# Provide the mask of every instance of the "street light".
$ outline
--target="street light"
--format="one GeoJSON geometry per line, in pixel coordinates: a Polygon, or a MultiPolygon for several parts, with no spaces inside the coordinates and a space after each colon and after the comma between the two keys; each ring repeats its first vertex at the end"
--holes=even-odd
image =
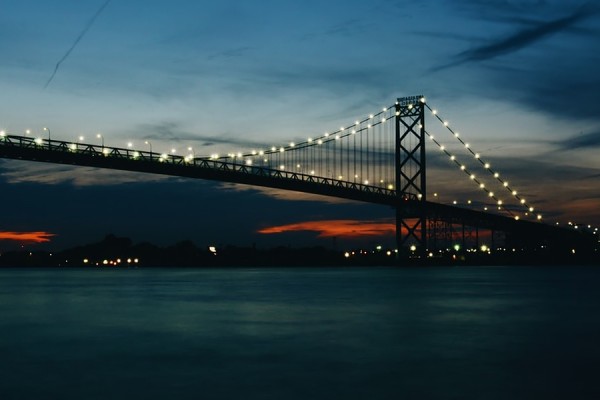
{"type": "Polygon", "coordinates": [[[76,147],[77,151],[78,149],[79,142],[83,142],[84,138],[84,136],[80,135],[77,139],[76,147]]]}
{"type": "Polygon", "coordinates": [[[152,147],[152,143],[150,141],[146,140],[144,143],[149,146],[150,150],[150,160],[152,160],[152,154],[153,152],[152,147]]]}
{"type": "Polygon", "coordinates": [[[99,133],[95,136],[99,139],[101,139],[102,150],[103,148],[104,150],[104,137],[99,133]]]}
{"type": "Polygon", "coordinates": [[[51,145],[50,143],[51,139],[51,133],[49,128],[47,127],[45,127],[42,129],[48,132],[48,149],[50,149],[51,145]]]}

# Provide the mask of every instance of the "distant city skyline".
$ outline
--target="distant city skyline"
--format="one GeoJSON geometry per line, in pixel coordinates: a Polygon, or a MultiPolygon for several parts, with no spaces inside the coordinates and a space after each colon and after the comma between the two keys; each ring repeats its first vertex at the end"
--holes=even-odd
{"type": "MultiPolygon", "coordinates": [[[[272,146],[320,134],[376,112],[402,96],[424,94],[430,105],[535,206],[548,222],[600,225],[600,78],[596,71],[600,58],[600,15],[594,2],[528,1],[469,1],[414,3],[395,1],[264,2],[150,1],[85,0],[74,3],[6,0],[0,18],[0,93],[0,129],[10,133],[75,140],[118,146],[153,147],[153,151],[185,153],[190,146],[197,155],[248,150],[255,146],[272,146]]],[[[101,239],[107,232],[164,245],[188,238],[198,243],[271,244],[317,243],[335,236],[338,240],[394,243],[389,228],[394,211],[384,207],[223,183],[7,160],[0,160],[0,187],[4,194],[4,212],[0,224],[0,241],[44,242],[38,245],[61,248],[101,239]]],[[[428,192],[442,202],[486,201],[472,183],[428,143],[428,192]]],[[[426,125],[447,147],[456,141],[430,116],[426,125]]]]}

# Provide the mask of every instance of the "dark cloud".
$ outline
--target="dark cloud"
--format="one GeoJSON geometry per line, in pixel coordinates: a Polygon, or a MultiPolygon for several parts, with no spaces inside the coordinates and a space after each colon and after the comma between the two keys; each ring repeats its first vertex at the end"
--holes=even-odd
{"type": "Polygon", "coordinates": [[[229,144],[238,146],[255,147],[260,147],[262,144],[256,142],[229,137],[223,134],[208,135],[199,133],[190,132],[182,128],[181,124],[175,121],[164,121],[152,124],[142,124],[133,130],[145,139],[166,140],[173,142],[178,142],[185,141],[186,143],[193,142],[200,146],[206,147],[217,144],[229,144]]]}
{"type": "Polygon", "coordinates": [[[225,50],[218,52],[212,54],[207,57],[208,60],[223,59],[230,60],[230,59],[242,57],[249,52],[253,47],[243,46],[242,47],[238,47],[225,50]]]}
{"type": "Polygon", "coordinates": [[[561,150],[571,150],[576,149],[587,148],[600,147],[600,132],[591,132],[589,133],[582,133],[578,135],[572,136],[564,140],[555,143],[559,148],[561,150]]]}
{"type": "MultiPolygon", "coordinates": [[[[256,232],[261,228],[289,223],[291,216],[297,215],[300,208],[303,220],[340,219],[376,219],[393,217],[393,211],[387,207],[377,206],[361,203],[328,204],[318,201],[308,201],[278,200],[254,190],[240,191],[223,189],[218,182],[188,179],[181,179],[156,182],[134,182],[119,186],[95,186],[76,187],[68,183],[50,186],[31,183],[10,184],[0,177],[0,190],[6,194],[3,198],[3,205],[12,211],[3,216],[2,229],[6,231],[44,231],[58,234],[49,245],[55,249],[97,241],[108,233],[131,237],[135,241],[149,241],[166,246],[188,238],[199,245],[218,244],[261,245],[298,244],[293,236],[264,238],[256,232]]],[[[323,243],[315,240],[314,244],[323,243]]]]}
{"type": "Polygon", "coordinates": [[[534,44],[550,36],[565,30],[573,26],[577,23],[591,16],[593,11],[590,7],[584,6],[567,16],[522,29],[505,38],[497,40],[493,42],[483,46],[476,47],[458,54],[453,62],[434,68],[438,70],[453,67],[466,63],[483,61],[495,58],[499,56],[512,53],[534,44]]]}

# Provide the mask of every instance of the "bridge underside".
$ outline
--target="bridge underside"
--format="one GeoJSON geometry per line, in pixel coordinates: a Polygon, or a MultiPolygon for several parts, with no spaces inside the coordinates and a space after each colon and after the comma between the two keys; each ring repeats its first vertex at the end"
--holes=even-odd
{"type": "Polygon", "coordinates": [[[70,151],[65,145],[49,149],[42,146],[12,146],[0,143],[0,157],[12,159],[130,171],[243,184],[287,190],[334,197],[388,206],[398,210],[403,219],[419,218],[423,215],[432,220],[442,220],[452,224],[461,224],[486,229],[505,232],[526,243],[532,242],[568,246],[580,243],[589,239],[577,232],[540,223],[521,220],[517,221],[512,218],[436,203],[418,200],[411,197],[397,197],[395,192],[327,179],[296,174],[283,175],[280,171],[258,167],[246,168],[238,165],[234,168],[226,163],[198,159],[192,163],[163,163],[151,158],[112,157],[100,152],[70,151]]]}

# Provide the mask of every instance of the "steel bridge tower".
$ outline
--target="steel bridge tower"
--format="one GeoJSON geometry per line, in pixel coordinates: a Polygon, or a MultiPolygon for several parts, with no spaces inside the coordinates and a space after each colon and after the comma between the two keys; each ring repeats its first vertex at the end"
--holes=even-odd
{"type": "Polygon", "coordinates": [[[396,241],[398,252],[402,251],[403,247],[409,243],[413,244],[417,247],[417,251],[423,257],[426,251],[427,237],[426,182],[425,122],[425,98],[421,96],[411,96],[397,99],[396,105],[395,132],[395,184],[397,197],[396,212],[396,241]]]}

